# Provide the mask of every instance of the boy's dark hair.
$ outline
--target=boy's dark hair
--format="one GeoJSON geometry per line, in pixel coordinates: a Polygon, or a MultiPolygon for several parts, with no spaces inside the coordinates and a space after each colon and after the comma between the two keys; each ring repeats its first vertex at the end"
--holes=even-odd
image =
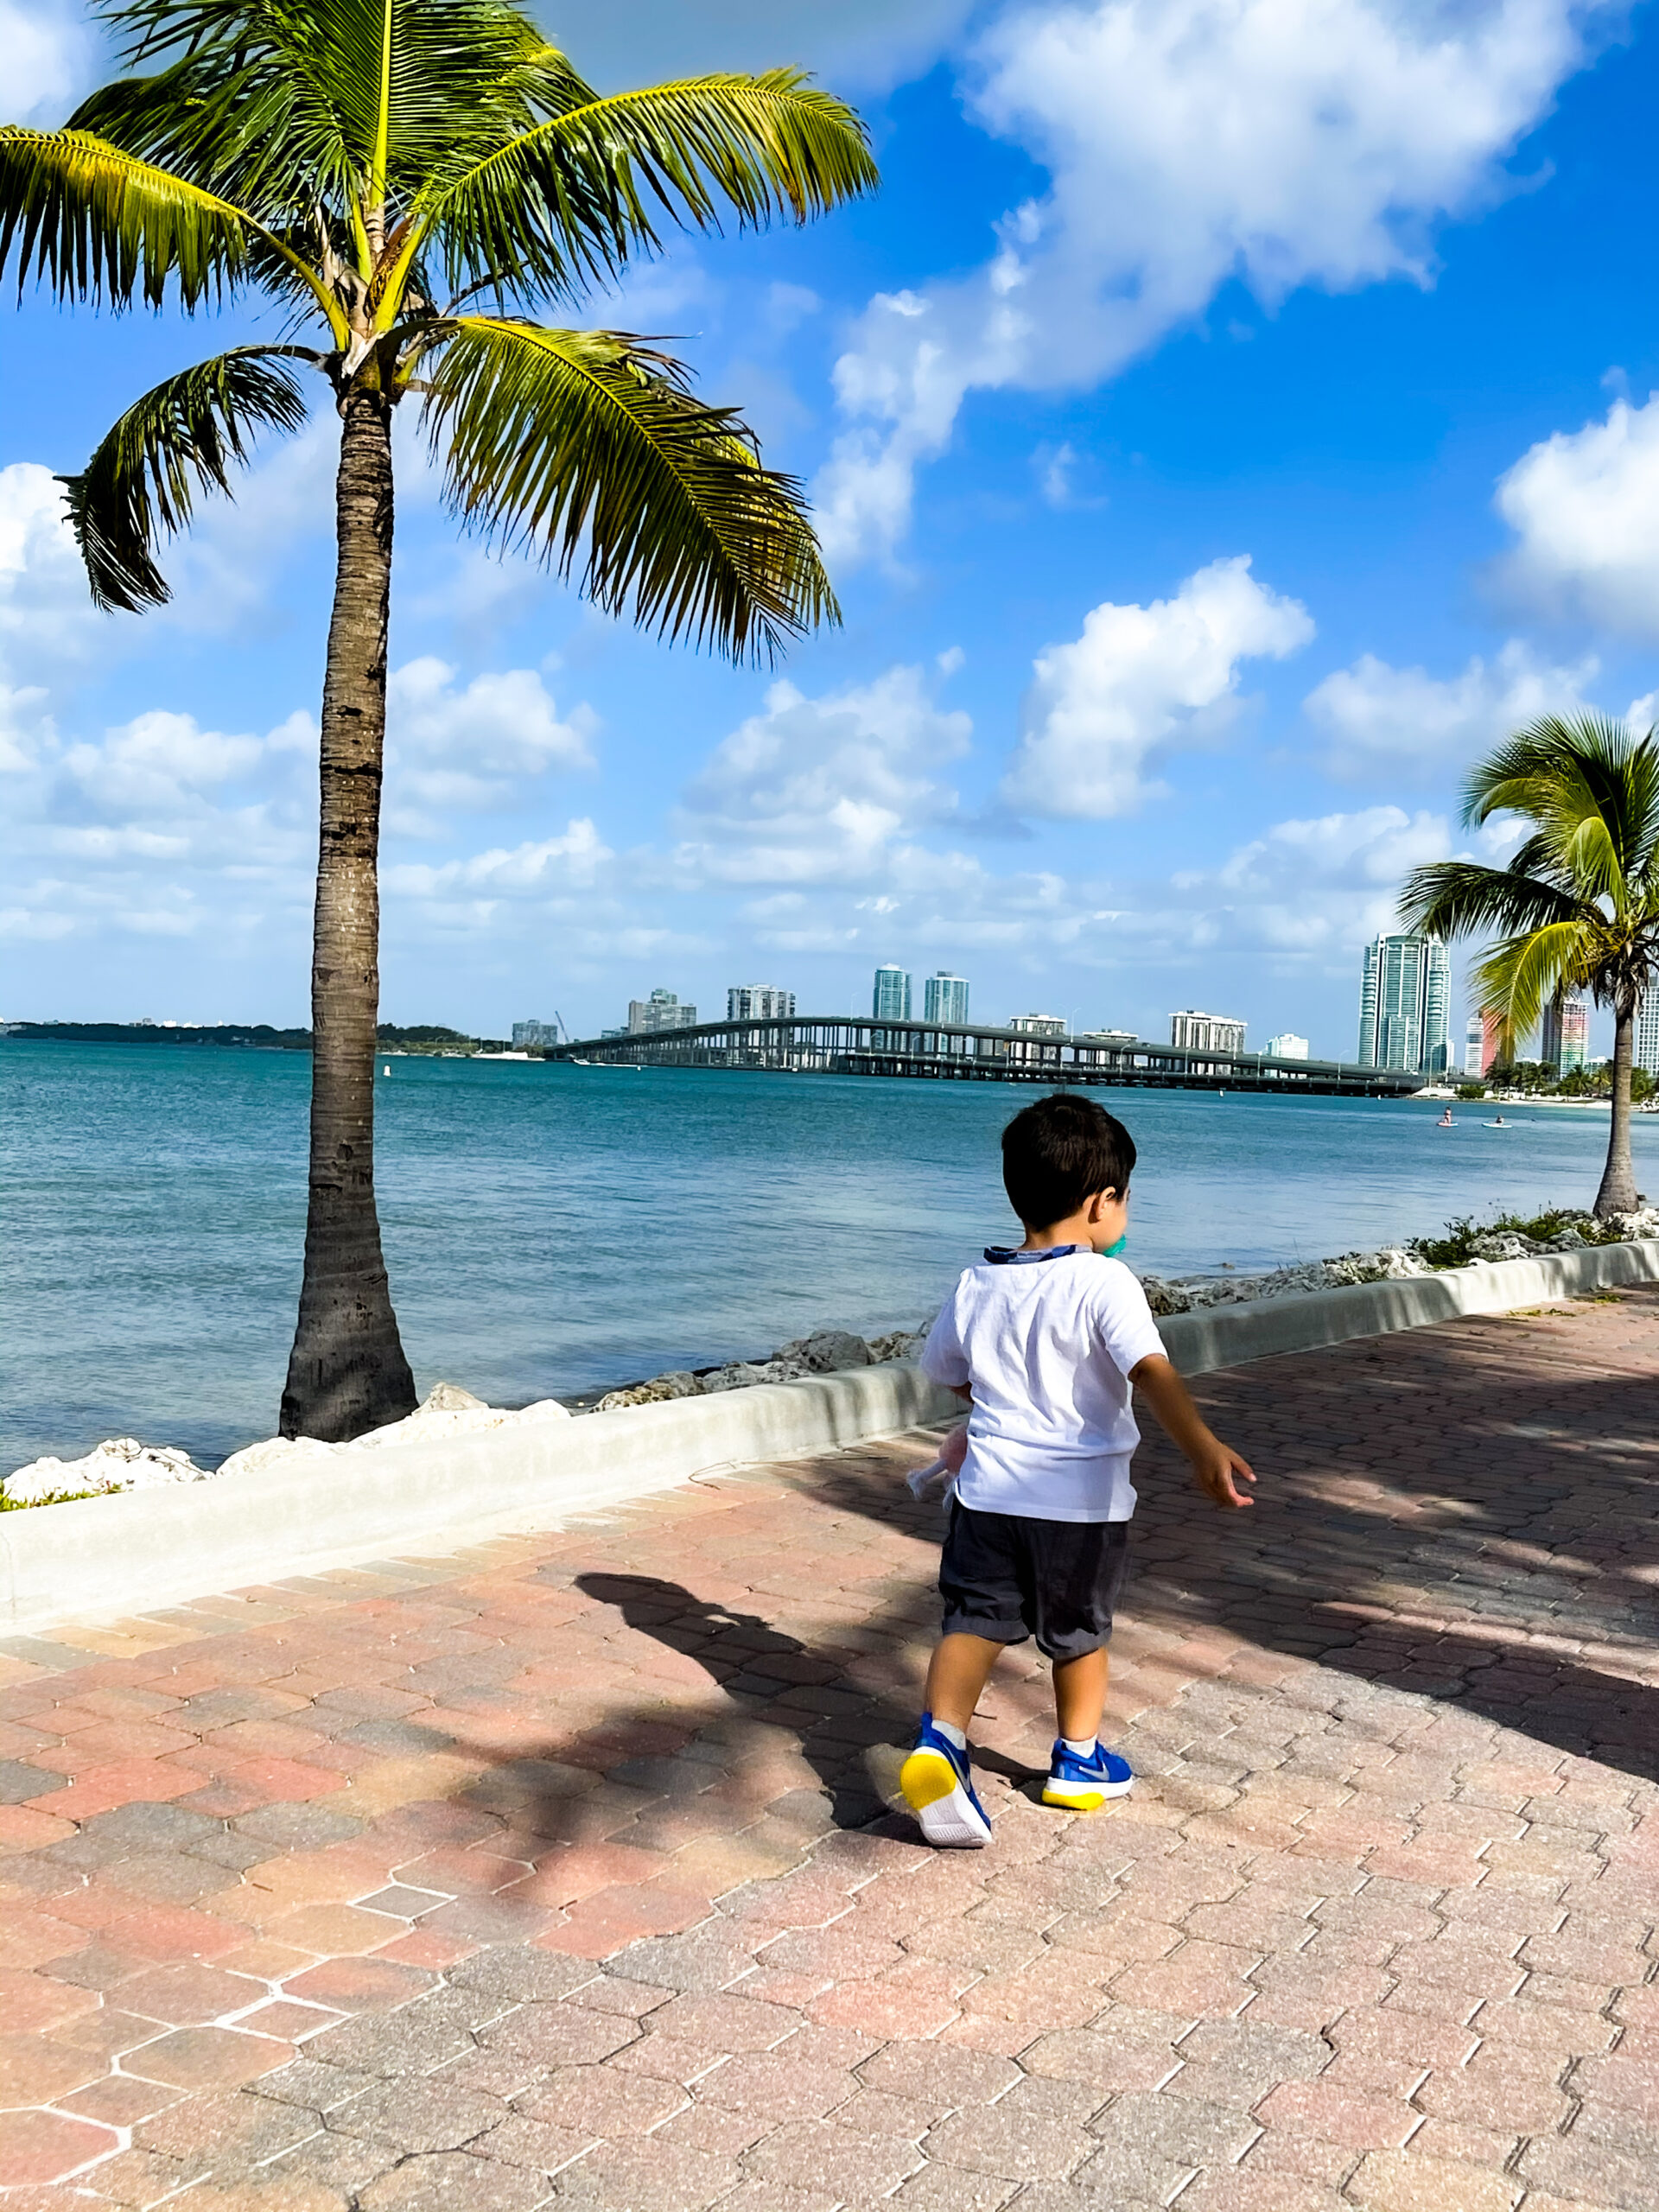
{"type": "Polygon", "coordinates": [[[1006,1127],[1001,1138],[1005,1189],[1015,1211],[1027,1229],[1041,1230],[1074,1214],[1090,1196],[1110,1187],[1121,1197],[1126,1192],[1137,1155],[1134,1141],[1125,1127],[1090,1098],[1061,1091],[1024,1108],[1006,1127]]]}

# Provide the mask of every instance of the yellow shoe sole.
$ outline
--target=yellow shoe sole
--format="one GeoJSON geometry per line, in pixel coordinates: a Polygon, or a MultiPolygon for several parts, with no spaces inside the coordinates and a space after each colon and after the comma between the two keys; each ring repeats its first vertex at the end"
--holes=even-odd
{"type": "Polygon", "coordinates": [[[952,1794],[957,1785],[957,1777],[950,1762],[938,1753],[926,1749],[912,1752],[906,1760],[899,1777],[900,1789],[908,1804],[918,1813],[952,1794]]]}
{"type": "Polygon", "coordinates": [[[1076,1812],[1090,1812],[1097,1809],[1108,1801],[1103,1792],[1096,1791],[1080,1791],[1074,1793],[1058,1791],[1050,1787],[1046,1787],[1042,1794],[1042,1802],[1047,1805],[1076,1812]]]}
{"type": "Polygon", "coordinates": [[[907,1757],[900,1773],[900,1789],[917,1819],[925,1840],[938,1848],[982,1848],[991,1840],[988,1821],[962,1783],[952,1764],[938,1751],[921,1748],[907,1757]]]}

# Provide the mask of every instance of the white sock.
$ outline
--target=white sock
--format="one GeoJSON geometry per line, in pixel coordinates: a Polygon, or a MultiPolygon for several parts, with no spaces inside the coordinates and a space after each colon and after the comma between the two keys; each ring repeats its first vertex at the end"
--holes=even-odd
{"type": "Polygon", "coordinates": [[[1094,1757],[1096,1748],[1096,1739],[1069,1739],[1062,1738],[1061,1741],[1065,1750],[1079,1759],[1090,1759],[1094,1757]]]}
{"type": "Polygon", "coordinates": [[[936,1731],[958,1751],[965,1751],[967,1745],[966,1732],[952,1724],[935,1719],[932,1724],[936,1731]]]}

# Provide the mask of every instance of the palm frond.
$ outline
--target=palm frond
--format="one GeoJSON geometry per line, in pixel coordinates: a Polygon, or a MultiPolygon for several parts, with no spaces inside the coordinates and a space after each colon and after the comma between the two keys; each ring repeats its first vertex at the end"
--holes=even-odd
{"type": "Polygon", "coordinates": [[[763,467],[736,412],[702,405],[689,391],[680,365],[622,334],[550,329],[486,317],[460,317],[439,327],[426,407],[429,434],[447,469],[447,495],[453,509],[499,543],[535,548],[568,576],[580,565],[580,590],[611,613],[631,607],[637,620],[669,638],[690,637],[733,658],[771,658],[787,638],[839,615],[798,483],[763,467]]]}
{"type": "Polygon", "coordinates": [[[1591,979],[1586,970],[1589,933],[1581,920],[1560,920],[1491,944],[1473,972],[1482,1007],[1502,1017],[1508,1052],[1512,1056],[1516,1042],[1535,1029],[1544,1010],[1563,990],[1577,989],[1591,979]]]}
{"type": "Polygon", "coordinates": [[[175,281],[188,308],[230,288],[246,266],[252,231],[243,210],[207,190],[84,131],[45,132],[0,126],[0,270],[16,245],[20,287],[33,267],[64,298],[92,299],[124,308],[137,291],[151,307],[162,304],[169,281],[175,281]]]}
{"type": "Polygon", "coordinates": [[[1549,852],[1551,871],[1571,881],[1582,896],[1606,899],[1617,910],[1628,905],[1644,873],[1654,866],[1659,836],[1659,744],[1651,734],[1640,739],[1622,724],[1588,712],[1577,717],[1544,717],[1503,742],[1473,773],[1465,790],[1465,820],[1479,823],[1503,810],[1519,812],[1535,823],[1538,849],[1549,852]]]}
{"type": "Polygon", "coordinates": [[[1492,929],[1510,935],[1583,918],[1581,904],[1554,883],[1516,868],[1497,869],[1474,862],[1448,861],[1420,866],[1407,876],[1397,904],[1403,927],[1449,940],[1492,929]]]}
{"type": "Polygon", "coordinates": [[[510,272],[515,293],[558,295],[570,289],[573,270],[586,276],[616,270],[635,251],[659,245],[658,222],[716,230],[723,211],[747,227],[782,214],[801,222],[874,188],[878,180],[864,128],[854,111],[792,70],[753,76],[710,75],[603,99],[569,109],[528,130],[507,130],[494,145],[480,143],[474,159],[435,175],[414,210],[416,224],[438,239],[452,289],[473,283],[486,270],[510,272]]]}
{"type": "Polygon", "coordinates": [[[527,14],[501,0],[122,0],[105,13],[125,35],[129,61],[166,60],[161,75],[107,88],[81,111],[86,124],[251,207],[277,226],[296,207],[322,204],[341,222],[365,196],[385,198],[396,221],[436,168],[452,167],[482,130],[524,129],[590,92],[571,71],[554,67],[555,54],[527,14]]]}
{"type": "Polygon", "coordinates": [[[188,519],[197,489],[230,490],[229,466],[246,461],[250,434],[259,426],[292,432],[304,422],[306,409],[296,378],[281,357],[316,358],[294,347],[244,347],[191,367],[152,389],[117,420],[79,474],[64,479],[69,517],[85,562],[93,600],[103,608],[132,611],[164,602],[171,594],[155,563],[154,549],[160,534],[175,532],[188,519]]]}

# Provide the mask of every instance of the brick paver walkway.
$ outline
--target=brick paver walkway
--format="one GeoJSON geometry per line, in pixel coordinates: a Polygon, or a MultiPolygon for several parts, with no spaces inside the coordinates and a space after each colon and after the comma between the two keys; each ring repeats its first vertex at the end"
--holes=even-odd
{"type": "Polygon", "coordinates": [[[1143,1461],[1137,1569],[1116,1649],[1113,1715],[1142,1780],[1126,1805],[1077,1820],[1034,1802],[1050,1731],[1043,1673],[1018,1658],[997,1681],[978,1738],[995,1840],[985,1853],[933,1857],[885,1809],[931,1633],[937,1512],[913,1510],[896,1476],[916,1452],[889,1446],[702,1484],[560,1533],[219,1598],[143,1619],[10,1643],[0,1679],[0,2208],[258,2207],[268,2212],[525,2212],[533,2206],[823,2212],[889,2202],[908,2212],[1121,2212],[1179,2201],[1183,2212],[1649,2212],[1659,2204],[1659,1644],[1653,1618],[1659,1439],[1659,1294],[1550,1313],[1452,1325],[1211,1377],[1199,1394],[1263,1477],[1255,1512],[1228,1521],[1197,1503],[1158,1449],[1143,1461]]]}

